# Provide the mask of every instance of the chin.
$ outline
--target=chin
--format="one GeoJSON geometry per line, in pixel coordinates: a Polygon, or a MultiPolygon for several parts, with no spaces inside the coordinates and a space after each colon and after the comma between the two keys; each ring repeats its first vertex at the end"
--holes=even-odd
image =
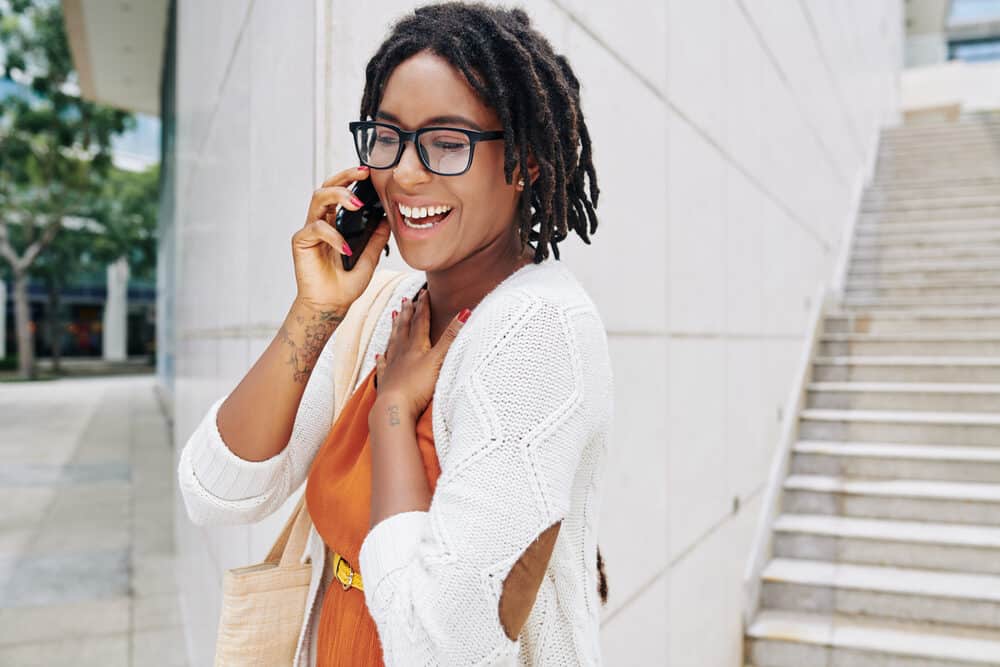
{"type": "Polygon", "coordinates": [[[410,242],[404,240],[401,244],[399,239],[396,237],[396,247],[405,264],[414,270],[426,272],[438,270],[443,268],[439,248],[428,245],[410,242]]]}

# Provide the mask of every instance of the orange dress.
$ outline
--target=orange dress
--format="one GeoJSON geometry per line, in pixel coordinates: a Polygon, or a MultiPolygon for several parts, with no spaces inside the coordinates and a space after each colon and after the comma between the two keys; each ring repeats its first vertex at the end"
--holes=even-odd
{"type": "MultiPolygon", "coordinates": [[[[347,401],[311,465],[306,488],[306,505],[313,523],[328,549],[328,561],[332,559],[332,552],[337,551],[357,570],[361,544],[369,531],[371,499],[371,458],[368,417],[377,395],[374,383],[375,368],[347,401]]],[[[353,587],[345,590],[335,578],[327,588],[322,605],[317,638],[317,667],[362,666],[383,665],[383,658],[375,624],[366,607],[363,591],[353,587]]],[[[416,436],[430,488],[433,494],[440,471],[432,430],[432,401],[417,422],[416,436]]],[[[362,585],[367,585],[361,572],[362,585]]]]}

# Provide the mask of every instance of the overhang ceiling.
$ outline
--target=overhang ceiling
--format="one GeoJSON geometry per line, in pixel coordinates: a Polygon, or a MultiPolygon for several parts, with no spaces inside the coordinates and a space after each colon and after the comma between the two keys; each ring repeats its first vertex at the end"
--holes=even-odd
{"type": "Polygon", "coordinates": [[[944,32],[950,10],[951,0],[906,0],[905,4],[906,18],[906,35],[912,35],[944,32]]]}
{"type": "Polygon", "coordinates": [[[160,112],[160,88],[167,21],[168,0],[61,0],[73,59],[78,72],[81,93],[84,98],[118,108],[158,116],[160,112]]]}

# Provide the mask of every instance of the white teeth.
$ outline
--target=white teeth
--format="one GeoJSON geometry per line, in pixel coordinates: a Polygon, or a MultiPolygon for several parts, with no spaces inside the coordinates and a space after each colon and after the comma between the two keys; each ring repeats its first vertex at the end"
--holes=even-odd
{"type": "Polygon", "coordinates": [[[412,219],[418,219],[433,215],[450,211],[451,207],[444,205],[429,207],[409,207],[402,204],[398,204],[398,209],[403,216],[412,219]]]}

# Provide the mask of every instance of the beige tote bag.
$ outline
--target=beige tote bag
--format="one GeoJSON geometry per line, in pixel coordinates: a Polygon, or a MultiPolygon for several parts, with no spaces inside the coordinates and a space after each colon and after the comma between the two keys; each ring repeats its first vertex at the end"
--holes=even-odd
{"type": "MultiPolygon", "coordinates": [[[[292,667],[305,613],[313,565],[300,563],[312,525],[306,505],[304,492],[264,561],[258,564],[229,570],[224,574],[222,608],[217,637],[215,667],[292,667]]],[[[408,275],[404,272],[377,270],[366,290],[351,307],[338,328],[333,345],[334,365],[334,421],[357,383],[362,361],[361,354],[367,347],[378,319],[399,283],[408,275]]]]}

